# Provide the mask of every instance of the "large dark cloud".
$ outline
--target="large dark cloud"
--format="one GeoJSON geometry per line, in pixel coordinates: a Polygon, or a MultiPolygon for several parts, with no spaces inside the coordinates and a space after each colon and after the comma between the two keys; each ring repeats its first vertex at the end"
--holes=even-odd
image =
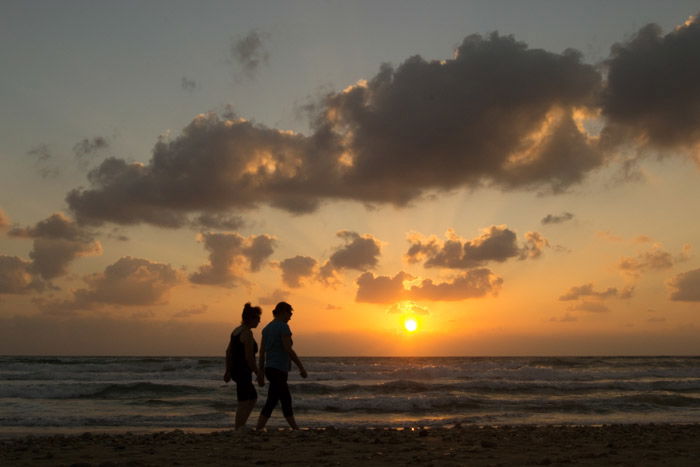
{"type": "Polygon", "coordinates": [[[544,247],[548,245],[547,240],[538,233],[534,232],[526,232],[526,240],[522,246],[518,246],[516,233],[505,226],[506,225],[487,227],[479,237],[469,240],[461,238],[451,229],[446,234],[446,240],[442,241],[435,236],[425,237],[419,234],[410,234],[408,238],[410,246],[405,256],[409,263],[424,262],[424,267],[438,267],[456,269],[467,269],[477,267],[491,261],[503,262],[511,258],[517,258],[522,259],[539,257],[544,247]]]}
{"type": "Polygon", "coordinates": [[[199,211],[215,212],[250,209],[264,203],[295,213],[312,212],[324,200],[349,199],[364,202],[403,205],[431,191],[492,185],[505,189],[528,188],[560,191],[576,183],[603,162],[573,119],[577,109],[591,107],[600,85],[600,76],[593,67],[582,63],[576,51],[557,54],[531,49],[510,37],[493,34],[487,37],[470,36],[459,46],[454,59],[434,62],[414,56],[395,68],[385,64],[374,78],[325,97],[317,106],[311,135],[306,136],[269,128],[239,119],[226,120],[212,114],[198,116],[172,141],[158,141],[147,165],[109,158],[89,174],[90,187],[71,191],[66,200],[79,219],[85,222],[150,223],[172,227],[182,225],[187,214],[199,211]]]}
{"type": "Polygon", "coordinates": [[[342,230],[335,235],[344,240],[345,244],[335,249],[328,261],[321,268],[320,273],[322,278],[327,278],[344,269],[349,269],[363,271],[374,268],[377,264],[381,253],[381,242],[370,234],[361,235],[355,232],[342,230]]]}
{"type": "Polygon", "coordinates": [[[670,299],[676,301],[700,302],[700,269],[694,269],[677,275],[668,281],[668,285],[671,290],[670,299]]]}
{"type": "Polygon", "coordinates": [[[209,263],[199,267],[198,271],[190,275],[190,281],[194,283],[224,286],[232,286],[243,280],[242,275],[247,270],[254,272],[258,271],[266,259],[274,252],[275,238],[265,234],[254,236],[244,237],[236,233],[203,233],[200,238],[209,253],[209,263]]]}
{"type": "Polygon", "coordinates": [[[166,303],[167,295],[171,289],[182,282],[183,274],[168,264],[155,262],[145,259],[125,256],[105,268],[104,272],[91,274],[83,278],[88,287],[75,290],[71,299],[60,301],[43,300],[39,302],[40,308],[49,313],[62,314],[71,314],[79,310],[95,309],[105,305],[135,306],[156,305],[166,303]]]}
{"type": "Polygon", "coordinates": [[[32,263],[15,256],[0,255],[0,294],[25,294],[43,289],[43,284],[35,278],[31,268],[32,263]]]}
{"type": "Polygon", "coordinates": [[[284,283],[290,287],[295,288],[300,287],[303,279],[313,277],[318,263],[314,258],[299,255],[284,260],[279,264],[282,271],[282,279],[284,283]]]}
{"type": "Polygon", "coordinates": [[[102,248],[99,242],[94,239],[94,233],[90,232],[62,213],[56,213],[30,227],[14,227],[8,232],[9,236],[28,238],[33,238],[33,248],[29,255],[33,261],[31,267],[32,271],[38,274],[43,278],[49,280],[66,274],[68,265],[77,257],[102,254],[102,248]]]}
{"type": "Polygon", "coordinates": [[[629,41],[613,46],[607,65],[607,86],[605,90],[602,108],[608,124],[603,134],[614,144],[621,142],[634,142],[648,148],[659,149],[691,149],[700,142],[700,22],[697,17],[689,20],[683,25],[664,35],[659,26],[652,24],[643,27],[629,41]]]}
{"type": "Polygon", "coordinates": [[[465,299],[482,297],[488,294],[497,294],[502,285],[503,280],[484,267],[460,273],[450,281],[437,283],[430,279],[425,279],[418,283],[406,288],[403,283],[414,278],[403,271],[393,277],[385,276],[375,276],[370,272],[363,273],[357,280],[358,288],[356,296],[356,302],[381,303],[389,303],[404,300],[449,301],[460,301],[465,299]]]}

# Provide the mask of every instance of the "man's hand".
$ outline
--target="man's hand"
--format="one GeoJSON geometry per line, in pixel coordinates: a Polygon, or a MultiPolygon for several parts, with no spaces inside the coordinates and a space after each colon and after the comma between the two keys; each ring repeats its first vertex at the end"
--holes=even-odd
{"type": "Polygon", "coordinates": [[[223,379],[227,384],[231,379],[230,375],[228,371],[226,371],[223,377],[223,379]]]}
{"type": "Polygon", "coordinates": [[[303,378],[307,378],[308,375],[305,369],[301,369],[300,372],[301,377],[303,378]]]}
{"type": "Polygon", "coordinates": [[[265,383],[264,380],[264,376],[261,372],[259,375],[258,373],[257,379],[258,385],[261,387],[263,387],[265,383]]]}

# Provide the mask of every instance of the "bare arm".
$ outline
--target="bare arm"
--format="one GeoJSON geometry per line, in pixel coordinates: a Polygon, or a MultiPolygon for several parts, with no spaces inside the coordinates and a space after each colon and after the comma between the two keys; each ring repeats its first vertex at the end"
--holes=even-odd
{"type": "Polygon", "coordinates": [[[289,355],[291,359],[300,370],[300,374],[303,378],[307,378],[307,373],[301,361],[295,352],[292,347],[293,343],[291,336],[292,335],[282,336],[282,341],[284,349],[289,355]]]}
{"type": "Polygon", "coordinates": [[[259,370],[257,374],[257,378],[259,386],[264,386],[264,373],[263,371],[265,363],[265,344],[264,337],[262,337],[261,342],[259,354],[259,364],[258,366],[259,370]]]}
{"type": "Polygon", "coordinates": [[[225,382],[229,382],[231,380],[231,376],[229,372],[231,355],[231,345],[229,341],[229,345],[228,345],[226,350],[225,367],[225,371],[224,376],[223,378],[225,382]]]}

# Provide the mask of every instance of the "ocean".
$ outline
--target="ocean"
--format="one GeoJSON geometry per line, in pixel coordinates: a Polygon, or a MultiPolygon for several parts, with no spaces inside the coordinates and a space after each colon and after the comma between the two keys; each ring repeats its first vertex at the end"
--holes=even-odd
{"type": "MultiPolygon", "coordinates": [[[[377,357],[305,357],[309,377],[302,380],[294,369],[289,375],[297,422],[303,427],[395,427],[449,425],[457,423],[485,425],[536,424],[685,423],[700,423],[700,357],[377,357]]],[[[0,437],[34,434],[127,431],[138,432],[179,429],[195,431],[232,428],[236,405],[234,384],[222,382],[223,357],[28,357],[0,356],[0,437]]],[[[272,428],[287,426],[278,407],[267,425],[272,428]]],[[[258,404],[248,423],[253,426],[265,398],[266,388],[259,388],[258,404]]]]}

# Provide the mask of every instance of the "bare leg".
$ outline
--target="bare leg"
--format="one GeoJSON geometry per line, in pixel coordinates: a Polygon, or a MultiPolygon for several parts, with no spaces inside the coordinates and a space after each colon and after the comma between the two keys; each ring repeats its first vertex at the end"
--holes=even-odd
{"type": "Polygon", "coordinates": [[[299,428],[295,420],[294,415],[289,416],[285,417],[290,427],[294,430],[298,430],[299,428]]]}
{"type": "Polygon", "coordinates": [[[269,417],[263,416],[265,415],[260,414],[257,425],[256,430],[261,430],[265,427],[267,420],[268,422],[269,417]]]}
{"type": "Polygon", "coordinates": [[[256,403],[256,398],[251,400],[243,401],[239,401],[236,412],[235,423],[235,429],[238,430],[245,426],[246,422],[250,415],[256,403]]]}

